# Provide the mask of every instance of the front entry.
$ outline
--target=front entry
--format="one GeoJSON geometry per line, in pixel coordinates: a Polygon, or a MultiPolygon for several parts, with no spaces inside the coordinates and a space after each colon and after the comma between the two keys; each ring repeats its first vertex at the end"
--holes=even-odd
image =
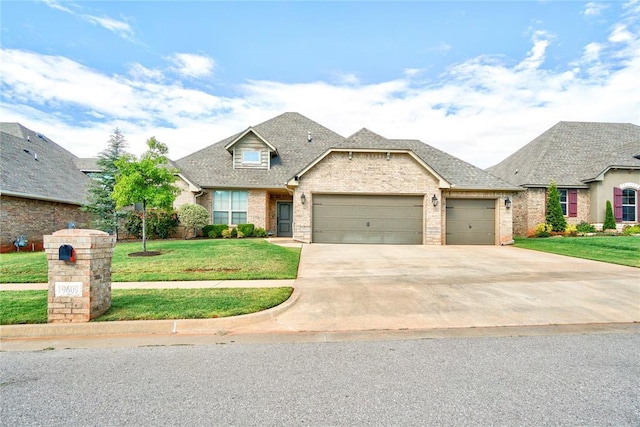
{"type": "Polygon", "coordinates": [[[277,202],[277,237],[292,237],[292,202],[277,202]]]}

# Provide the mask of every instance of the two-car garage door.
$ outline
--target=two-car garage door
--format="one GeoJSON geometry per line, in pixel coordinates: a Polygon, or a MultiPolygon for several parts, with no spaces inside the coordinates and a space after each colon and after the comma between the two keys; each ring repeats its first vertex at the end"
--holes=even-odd
{"type": "Polygon", "coordinates": [[[393,244],[423,244],[423,196],[391,196],[369,195],[331,195],[313,194],[313,242],[318,243],[393,244]]]}

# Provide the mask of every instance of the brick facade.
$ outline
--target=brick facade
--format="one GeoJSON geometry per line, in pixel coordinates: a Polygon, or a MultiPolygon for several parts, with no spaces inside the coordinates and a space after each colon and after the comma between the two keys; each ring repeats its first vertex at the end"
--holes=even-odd
{"type": "Polygon", "coordinates": [[[48,262],[48,319],[49,323],[87,322],[105,313],[111,307],[111,264],[115,241],[115,237],[99,230],[75,229],[66,229],[44,236],[44,244],[48,262]],[[63,245],[70,245],[74,248],[76,256],[75,261],[65,261],[59,259],[59,248],[63,245]],[[79,295],[70,296],[58,294],[58,285],[73,284],[79,285],[79,295]]]}
{"type": "MultiPolygon", "coordinates": [[[[441,198],[438,180],[411,156],[404,153],[392,153],[388,161],[385,153],[369,153],[353,152],[350,160],[348,152],[333,152],[323,159],[302,177],[293,197],[294,205],[294,239],[310,243],[312,236],[312,214],[313,194],[317,193],[418,195],[423,194],[430,199],[433,194],[441,198]],[[299,201],[302,193],[307,197],[304,205],[299,201]]],[[[442,209],[434,209],[429,201],[425,205],[424,244],[442,244],[442,209]]]]}
{"type": "MultiPolygon", "coordinates": [[[[529,236],[534,234],[536,226],[546,221],[546,194],[547,190],[544,188],[527,188],[527,190],[516,194],[513,198],[513,233],[518,236],[529,236]]],[[[565,216],[567,223],[575,225],[583,221],[591,223],[590,212],[591,195],[589,189],[577,189],[577,216],[573,217],[565,216]]]]}
{"type": "Polygon", "coordinates": [[[92,218],[89,214],[81,211],[80,206],[69,204],[14,197],[2,195],[0,199],[0,252],[9,252],[17,250],[12,241],[19,235],[26,235],[29,243],[24,250],[43,250],[43,235],[50,234],[57,230],[66,229],[69,222],[73,222],[77,228],[88,227],[92,218]]]}

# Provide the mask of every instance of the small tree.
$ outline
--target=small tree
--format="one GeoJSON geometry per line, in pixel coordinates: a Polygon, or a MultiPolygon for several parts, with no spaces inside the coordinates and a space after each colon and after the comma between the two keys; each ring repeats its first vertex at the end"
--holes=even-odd
{"type": "Polygon", "coordinates": [[[176,196],[180,190],[174,184],[176,171],[170,167],[169,161],[166,156],[168,149],[166,145],[152,137],[146,141],[148,149],[139,159],[132,155],[125,155],[115,162],[118,172],[113,193],[113,198],[116,202],[117,207],[121,208],[136,203],[142,203],[142,239],[143,251],[146,252],[146,219],[148,207],[154,207],[170,209],[176,196]]]}
{"type": "Polygon", "coordinates": [[[560,202],[560,195],[555,182],[552,181],[548,189],[546,211],[546,223],[551,225],[553,232],[564,232],[566,228],[567,224],[563,214],[560,202]]]}
{"type": "Polygon", "coordinates": [[[209,214],[206,208],[200,205],[194,204],[186,204],[179,207],[178,212],[178,217],[181,223],[185,228],[183,238],[186,239],[186,232],[187,228],[201,228],[207,225],[209,221],[209,214]]]}
{"type": "Polygon", "coordinates": [[[93,179],[88,190],[88,203],[81,208],[86,212],[89,212],[92,216],[92,227],[116,235],[117,239],[117,226],[119,218],[123,218],[126,214],[120,211],[116,207],[116,203],[112,196],[118,171],[115,162],[124,155],[127,143],[120,130],[116,128],[110,137],[107,148],[99,154],[97,162],[101,172],[92,177],[93,179]]]}
{"type": "Polygon", "coordinates": [[[615,230],[616,228],[616,224],[613,212],[611,201],[607,200],[606,205],[605,216],[605,220],[603,226],[603,231],[606,230],[611,229],[615,230]]]}

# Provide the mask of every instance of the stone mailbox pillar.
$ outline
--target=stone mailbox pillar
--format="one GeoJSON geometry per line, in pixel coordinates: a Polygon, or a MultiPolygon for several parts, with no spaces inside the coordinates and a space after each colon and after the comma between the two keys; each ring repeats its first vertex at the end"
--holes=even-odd
{"type": "Polygon", "coordinates": [[[75,322],[86,322],[106,312],[111,307],[111,264],[113,251],[115,244],[115,237],[99,230],[79,229],[67,229],[57,231],[50,235],[44,236],[44,246],[48,262],[48,323],[75,322]]]}

